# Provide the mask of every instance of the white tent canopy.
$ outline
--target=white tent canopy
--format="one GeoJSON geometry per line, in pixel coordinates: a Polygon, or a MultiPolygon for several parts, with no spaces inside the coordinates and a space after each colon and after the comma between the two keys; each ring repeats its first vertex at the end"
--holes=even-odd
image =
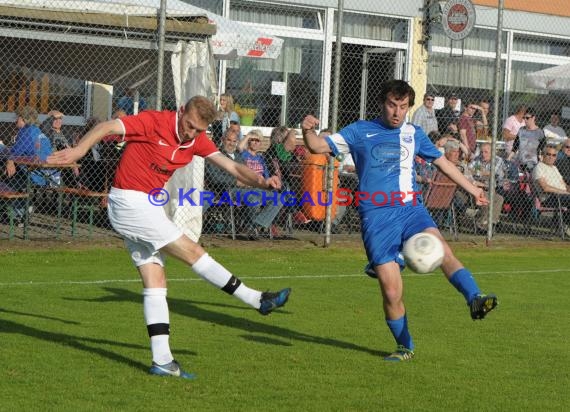
{"type": "MultiPolygon", "coordinates": [[[[206,17],[210,23],[216,25],[216,33],[210,40],[214,55],[220,58],[234,58],[238,56],[245,56],[255,58],[277,58],[281,51],[283,40],[276,37],[266,35],[244,24],[230,20],[179,0],[167,0],[167,18],[198,17],[206,17]]],[[[157,16],[157,12],[160,8],[161,0],[90,0],[80,1],[58,0],[0,0],[0,5],[10,6],[14,8],[70,12],[74,12],[78,14],[101,13],[123,17],[127,23],[130,17],[142,16],[149,17],[157,16]]]]}
{"type": "Polygon", "coordinates": [[[570,90],[570,64],[566,64],[564,65],[556,66],[535,72],[529,73],[526,76],[527,84],[531,87],[543,90],[570,90]]]}

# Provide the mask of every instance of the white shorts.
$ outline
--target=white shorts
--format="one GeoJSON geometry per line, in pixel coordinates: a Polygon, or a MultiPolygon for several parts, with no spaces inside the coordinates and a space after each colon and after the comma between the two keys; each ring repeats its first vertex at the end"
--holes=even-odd
{"type": "Polygon", "coordinates": [[[149,201],[148,194],[139,191],[119,189],[112,187],[109,194],[108,203],[108,214],[110,222],[116,232],[123,236],[126,245],[130,252],[133,262],[137,267],[147,263],[156,263],[164,266],[164,258],[158,250],[181,237],[183,233],[167,216],[163,207],[154,205],[149,201]]]}

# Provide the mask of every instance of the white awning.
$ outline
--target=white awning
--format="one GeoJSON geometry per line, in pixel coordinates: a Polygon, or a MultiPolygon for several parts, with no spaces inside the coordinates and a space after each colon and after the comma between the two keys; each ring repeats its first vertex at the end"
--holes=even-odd
{"type": "MultiPolygon", "coordinates": [[[[216,34],[212,36],[210,40],[214,55],[219,58],[234,58],[240,56],[255,58],[277,58],[281,51],[283,40],[276,37],[267,35],[245,24],[230,20],[179,0],[167,0],[167,18],[198,17],[206,17],[208,21],[216,26],[216,34]]],[[[127,26],[129,17],[156,17],[160,6],[160,0],[89,0],[81,1],[59,0],[0,0],[0,4],[15,8],[49,11],[59,11],[67,13],[76,13],[84,16],[90,13],[106,14],[121,17],[127,26]]],[[[83,21],[83,18],[76,21],[83,21]]]]}
{"type": "Polygon", "coordinates": [[[564,65],[556,66],[535,72],[529,73],[526,76],[527,84],[531,87],[543,90],[570,90],[570,64],[566,64],[564,65]]]}

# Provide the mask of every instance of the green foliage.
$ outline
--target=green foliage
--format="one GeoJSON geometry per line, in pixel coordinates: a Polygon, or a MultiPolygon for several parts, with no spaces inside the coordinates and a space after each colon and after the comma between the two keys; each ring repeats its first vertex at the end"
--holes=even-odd
{"type": "Polygon", "coordinates": [[[294,291],[286,307],[266,318],[196,277],[186,265],[168,260],[171,345],[177,360],[199,375],[195,382],[149,376],[150,353],[142,312],[141,284],[125,250],[99,249],[82,251],[56,250],[0,254],[1,275],[0,336],[1,343],[0,410],[13,411],[54,410],[127,411],[155,410],[242,411],[272,410],[283,411],[343,411],[498,410],[565,410],[567,406],[570,324],[566,321],[569,310],[570,269],[566,266],[568,246],[534,247],[494,250],[480,248],[460,249],[457,254],[473,271],[483,290],[498,293],[501,306],[484,321],[472,322],[463,299],[440,275],[414,275],[404,271],[405,294],[410,326],[416,345],[416,359],[404,364],[388,364],[380,358],[395,346],[383,319],[377,282],[361,274],[366,259],[360,247],[334,247],[329,249],[289,247],[267,249],[213,248],[209,252],[250,286],[263,290],[291,286],[294,291]]]}

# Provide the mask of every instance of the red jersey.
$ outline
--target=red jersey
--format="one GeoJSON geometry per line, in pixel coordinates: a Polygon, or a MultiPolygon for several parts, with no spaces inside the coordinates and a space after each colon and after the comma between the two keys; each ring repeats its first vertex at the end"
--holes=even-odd
{"type": "Polygon", "coordinates": [[[182,143],[178,134],[178,117],[177,112],[167,111],[144,111],[137,115],[129,116],[117,119],[123,123],[124,131],[123,138],[127,143],[116,172],[113,186],[121,189],[141,191],[148,194],[153,188],[162,188],[176,170],[185,166],[192,161],[194,154],[205,157],[219,151],[207,136],[205,132],[200,133],[196,138],[191,141],[182,143]]]}

